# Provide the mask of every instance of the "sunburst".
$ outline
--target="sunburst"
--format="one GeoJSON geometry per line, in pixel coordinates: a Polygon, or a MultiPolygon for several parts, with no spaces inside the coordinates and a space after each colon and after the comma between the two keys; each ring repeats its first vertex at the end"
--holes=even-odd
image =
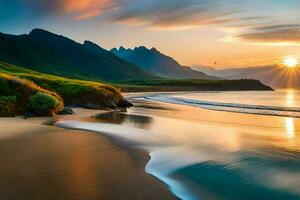
{"type": "Polygon", "coordinates": [[[296,58],[292,57],[287,57],[289,58],[285,58],[283,63],[284,63],[285,66],[289,68],[293,68],[297,66],[298,64],[298,60],[296,58]]]}

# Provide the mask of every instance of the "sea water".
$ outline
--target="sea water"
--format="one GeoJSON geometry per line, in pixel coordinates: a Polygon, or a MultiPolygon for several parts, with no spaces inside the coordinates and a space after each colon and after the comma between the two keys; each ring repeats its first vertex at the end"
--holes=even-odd
{"type": "Polygon", "coordinates": [[[299,117],[300,95],[298,91],[287,90],[275,92],[223,92],[177,93],[146,95],[135,97],[139,100],[149,101],[152,106],[144,106],[138,105],[127,112],[110,112],[100,115],[93,121],[59,121],[56,125],[61,127],[88,130],[111,136],[118,137],[130,142],[133,147],[142,148],[149,152],[151,158],[145,168],[146,172],[163,181],[173,194],[182,199],[192,200],[201,199],[258,199],[293,200],[300,199],[300,137],[299,133],[300,123],[299,117]],[[174,105],[164,103],[156,107],[157,102],[166,102],[174,105]]]}

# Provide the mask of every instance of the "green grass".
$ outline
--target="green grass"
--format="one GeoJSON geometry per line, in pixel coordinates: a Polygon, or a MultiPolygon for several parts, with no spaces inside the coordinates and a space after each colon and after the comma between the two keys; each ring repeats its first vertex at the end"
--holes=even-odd
{"type": "Polygon", "coordinates": [[[17,101],[17,96],[13,96],[15,95],[11,96],[0,96],[0,103],[16,103],[17,101]]]}
{"type": "MultiPolygon", "coordinates": [[[[6,74],[0,73],[0,117],[10,117],[20,115],[26,115],[30,114],[42,116],[49,116],[62,110],[64,106],[63,99],[56,93],[45,89],[40,87],[34,83],[28,80],[22,79],[6,74]],[[43,110],[39,110],[39,108],[42,104],[41,102],[33,104],[33,101],[31,101],[38,93],[42,96],[46,96],[50,98],[56,102],[53,106],[46,108],[43,110]]],[[[42,100],[42,98],[39,99],[42,100]]]]}
{"type": "MultiPolygon", "coordinates": [[[[90,108],[100,109],[115,108],[123,105],[124,99],[120,91],[117,89],[111,86],[97,82],[65,78],[57,76],[40,73],[25,69],[1,62],[0,63],[0,103],[3,102],[11,96],[15,96],[19,100],[23,94],[19,94],[21,90],[17,91],[15,86],[12,87],[12,81],[15,79],[23,83],[21,84],[27,86],[23,88],[34,88],[36,92],[41,91],[46,94],[49,94],[56,97],[61,102],[68,106],[72,106],[90,108]]],[[[6,103],[7,108],[11,106],[10,104],[6,103]]],[[[13,112],[19,114],[22,112],[13,112]]],[[[23,113],[27,111],[23,110],[23,113]]],[[[40,115],[38,111],[36,113],[40,115]]],[[[25,100],[27,103],[28,99],[25,100]]]]}
{"type": "Polygon", "coordinates": [[[28,99],[27,110],[32,113],[35,113],[35,115],[39,115],[42,116],[47,115],[51,115],[54,109],[55,110],[59,105],[59,100],[55,97],[46,93],[41,92],[37,92],[37,93],[33,95],[28,99]]]}
{"type": "Polygon", "coordinates": [[[119,90],[113,87],[108,85],[95,82],[74,80],[62,78],[54,77],[50,77],[31,75],[22,75],[24,74],[18,76],[24,78],[25,78],[34,82],[44,88],[53,91],[57,92],[64,100],[67,105],[76,106],[96,108],[114,108],[118,106],[119,102],[123,101],[123,97],[119,90]]]}
{"type": "Polygon", "coordinates": [[[229,91],[252,90],[273,90],[270,87],[263,84],[257,80],[246,79],[236,80],[213,80],[191,79],[154,79],[152,80],[131,80],[115,83],[115,85],[125,89],[124,91],[168,91],[191,90],[200,91],[204,90],[209,91],[207,90],[214,91],[229,91]]]}

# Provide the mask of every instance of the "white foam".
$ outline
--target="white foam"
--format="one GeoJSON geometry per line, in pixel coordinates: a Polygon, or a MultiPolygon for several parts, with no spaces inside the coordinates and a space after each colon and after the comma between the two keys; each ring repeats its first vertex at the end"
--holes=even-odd
{"type": "Polygon", "coordinates": [[[221,111],[225,111],[241,113],[256,114],[276,116],[296,117],[300,117],[300,108],[288,107],[273,106],[257,105],[246,104],[228,103],[224,103],[207,101],[176,97],[165,95],[154,95],[150,96],[144,97],[145,100],[150,100],[168,103],[198,107],[213,110],[221,111]]]}

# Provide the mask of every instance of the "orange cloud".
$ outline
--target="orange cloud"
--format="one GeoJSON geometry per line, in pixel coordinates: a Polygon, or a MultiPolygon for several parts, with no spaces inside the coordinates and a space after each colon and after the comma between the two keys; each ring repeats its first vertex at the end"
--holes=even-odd
{"type": "Polygon", "coordinates": [[[111,6],[112,2],[111,0],[66,0],[64,1],[63,2],[63,7],[65,11],[74,14],[75,18],[79,20],[87,19],[95,17],[101,15],[103,11],[107,9],[111,6]]]}

